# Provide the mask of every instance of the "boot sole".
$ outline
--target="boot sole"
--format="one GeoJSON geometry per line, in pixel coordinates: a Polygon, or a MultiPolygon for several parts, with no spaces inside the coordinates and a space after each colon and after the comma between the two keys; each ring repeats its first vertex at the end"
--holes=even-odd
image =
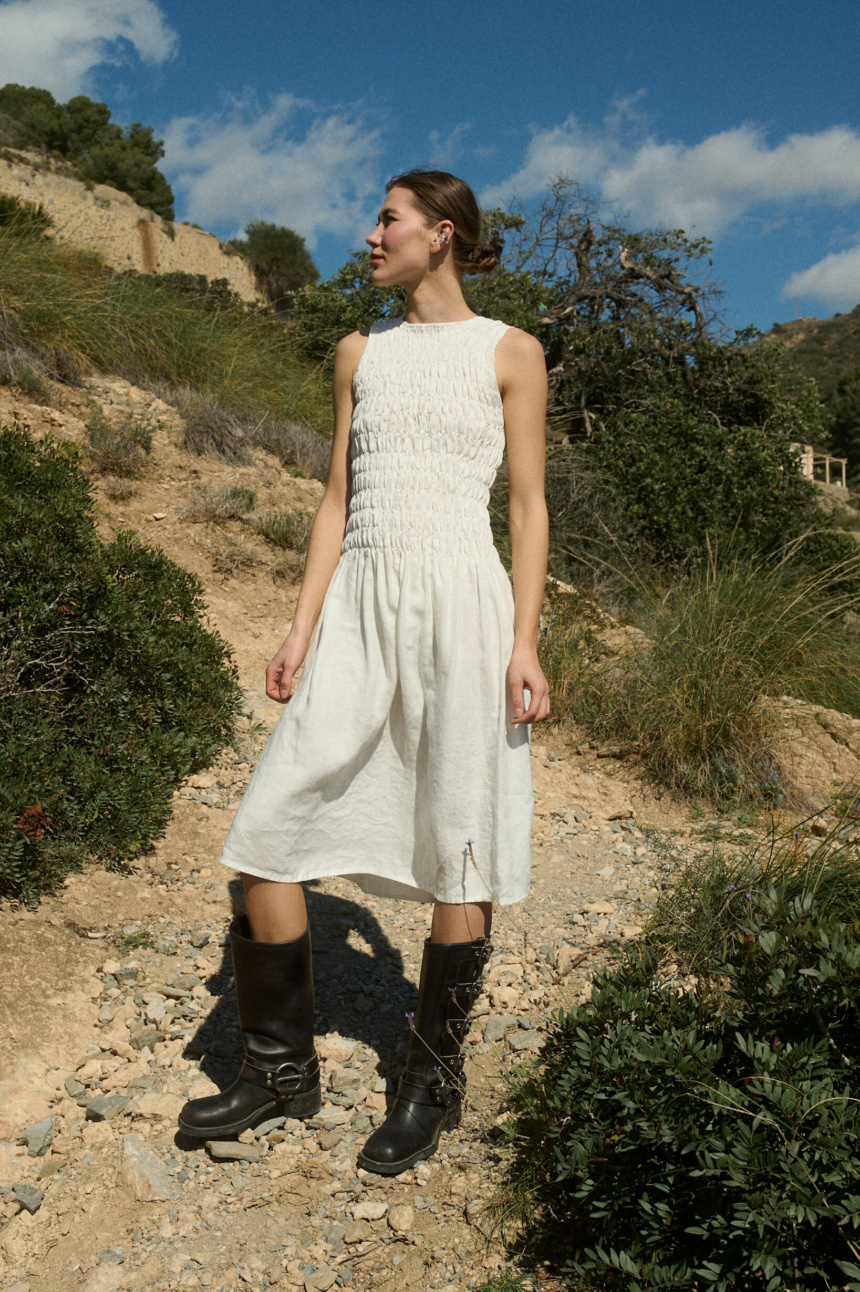
{"type": "Polygon", "coordinates": [[[187,1124],[180,1115],[177,1120],[180,1131],[189,1138],[204,1140],[216,1140],[239,1134],[248,1129],[252,1129],[275,1116],[283,1115],[287,1117],[301,1120],[314,1116],[320,1112],[322,1103],[321,1086],[317,1085],[314,1089],[297,1095],[287,1103],[281,1100],[274,1100],[269,1104],[255,1110],[251,1116],[232,1123],[204,1128],[187,1124]]]}
{"type": "Polygon", "coordinates": [[[362,1150],[357,1156],[357,1165],[367,1171],[387,1176],[396,1176],[419,1162],[428,1159],[436,1153],[442,1133],[447,1133],[458,1128],[461,1124],[462,1108],[458,1107],[440,1124],[434,1140],[428,1145],[407,1157],[396,1162],[380,1162],[365,1156],[362,1150]]]}

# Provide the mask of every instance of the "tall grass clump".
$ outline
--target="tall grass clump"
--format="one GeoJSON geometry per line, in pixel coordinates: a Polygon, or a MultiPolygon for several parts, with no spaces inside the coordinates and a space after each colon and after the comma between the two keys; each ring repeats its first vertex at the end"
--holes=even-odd
{"type": "Polygon", "coordinates": [[[19,225],[0,222],[0,310],[14,314],[30,347],[45,352],[58,348],[88,369],[120,375],[140,386],[189,386],[209,394],[234,413],[242,413],[252,424],[265,415],[293,420],[327,434],[330,429],[329,393],[318,373],[291,352],[288,332],[269,312],[193,296],[154,276],[113,273],[95,254],[52,241],[33,220],[23,236],[19,225]]]}
{"type": "Polygon", "coordinates": [[[648,595],[636,621],[646,635],[638,647],[621,656],[606,652],[583,673],[583,661],[572,654],[568,668],[576,680],[569,712],[601,736],[620,737],[637,745],[651,777],[684,794],[731,802],[777,802],[786,792],[778,751],[778,699],[784,695],[860,715],[860,651],[844,629],[843,616],[853,602],[834,591],[845,574],[842,564],[820,573],[802,562],[803,540],[796,541],[781,559],[752,556],[740,551],[712,552],[701,566],[671,586],[659,599],[648,595]]]}

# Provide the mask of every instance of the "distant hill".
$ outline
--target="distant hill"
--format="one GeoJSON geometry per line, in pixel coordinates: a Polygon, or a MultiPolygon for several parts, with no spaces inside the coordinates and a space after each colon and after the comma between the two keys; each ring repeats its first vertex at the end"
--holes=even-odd
{"type": "Polygon", "coordinates": [[[825,319],[805,317],[782,324],[777,324],[765,335],[765,339],[778,341],[783,347],[790,362],[807,375],[815,378],[823,399],[827,404],[833,397],[838,383],[845,374],[860,365],[860,304],[850,312],[825,319]]]}

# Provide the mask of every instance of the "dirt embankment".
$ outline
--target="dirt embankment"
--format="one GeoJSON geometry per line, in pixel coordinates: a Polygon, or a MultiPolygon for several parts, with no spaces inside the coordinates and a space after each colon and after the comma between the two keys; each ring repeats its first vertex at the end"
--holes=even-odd
{"type": "Polygon", "coordinates": [[[204,275],[211,280],[223,278],[240,297],[249,302],[261,300],[252,269],[241,256],[229,253],[216,236],[185,223],[169,222],[135,203],[130,196],[107,185],[87,185],[35,157],[28,160],[28,154],[8,154],[0,160],[0,191],[43,206],[51,219],[56,240],[96,251],[112,269],[156,273],[181,272],[204,275]]]}

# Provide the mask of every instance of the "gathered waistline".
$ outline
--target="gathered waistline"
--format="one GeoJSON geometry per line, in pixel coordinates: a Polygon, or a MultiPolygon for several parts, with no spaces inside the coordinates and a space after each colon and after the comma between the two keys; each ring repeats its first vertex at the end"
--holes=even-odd
{"type": "Polygon", "coordinates": [[[390,555],[426,561],[448,560],[460,563],[481,563],[489,561],[494,564],[501,564],[498,551],[492,542],[452,543],[448,536],[444,541],[430,542],[427,535],[412,538],[405,536],[372,537],[364,534],[346,536],[340,556],[367,557],[390,555]]]}

